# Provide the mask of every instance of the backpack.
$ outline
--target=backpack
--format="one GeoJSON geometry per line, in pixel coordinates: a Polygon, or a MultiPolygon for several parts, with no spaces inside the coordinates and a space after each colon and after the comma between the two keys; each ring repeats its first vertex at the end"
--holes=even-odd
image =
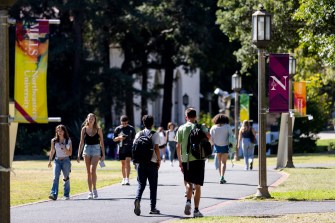
{"type": "Polygon", "coordinates": [[[156,131],[151,131],[149,135],[147,136],[143,134],[145,132],[141,131],[140,134],[140,136],[136,139],[135,140],[132,147],[132,154],[133,162],[136,163],[146,163],[150,162],[154,151],[153,146],[152,137],[155,132],[156,131]]]}
{"type": "Polygon", "coordinates": [[[188,138],[187,149],[187,153],[191,152],[192,155],[197,159],[204,159],[211,155],[212,153],[212,148],[210,143],[205,133],[201,128],[201,125],[197,124],[196,124],[194,128],[191,131],[188,138]]]}

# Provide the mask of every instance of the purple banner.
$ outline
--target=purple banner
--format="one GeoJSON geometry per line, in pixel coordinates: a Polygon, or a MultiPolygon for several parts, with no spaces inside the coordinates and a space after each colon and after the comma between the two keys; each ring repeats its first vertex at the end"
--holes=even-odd
{"type": "Polygon", "coordinates": [[[269,69],[270,74],[269,81],[269,112],[274,113],[280,113],[289,111],[289,54],[270,54],[269,69]]]}

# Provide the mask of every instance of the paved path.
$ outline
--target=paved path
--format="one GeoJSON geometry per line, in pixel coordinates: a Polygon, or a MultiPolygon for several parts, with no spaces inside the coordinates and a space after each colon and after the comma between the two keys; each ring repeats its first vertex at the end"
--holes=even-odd
{"type": "MultiPolygon", "coordinates": [[[[148,185],[144,192],[141,204],[142,216],[137,216],[133,213],[134,205],[133,205],[137,184],[134,178],[131,182],[131,186],[114,185],[98,190],[99,194],[99,198],[95,200],[87,200],[87,193],[74,196],[68,201],[59,200],[55,201],[48,201],[11,208],[11,223],[61,222],[59,221],[73,222],[116,222],[159,222],[188,217],[183,214],[185,201],[184,194],[183,178],[178,167],[172,167],[167,163],[163,163],[159,173],[159,180],[157,208],[161,211],[161,215],[149,215],[149,209],[150,203],[148,185]]],[[[242,198],[256,193],[258,182],[258,169],[251,171],[244,171],[242,166],[236,164],[233,168],[229,162],[226,174],[227,184],[222,185],[218,184],[219,176],[212,163],[206,163],[205,183],[202,192],[200,208],[204,215],[244,215],[248,216],[257,215],[276,215],[290,213],[317,212],[322,212],[335,211],[335,201],[322,202],[322,206],[317,202],[269,202],[239,201],[242,198]]],[[[268,185],[272,185],[283,177],[281,173],[270,168],[267,172],[267,181],[268,185]]]]}

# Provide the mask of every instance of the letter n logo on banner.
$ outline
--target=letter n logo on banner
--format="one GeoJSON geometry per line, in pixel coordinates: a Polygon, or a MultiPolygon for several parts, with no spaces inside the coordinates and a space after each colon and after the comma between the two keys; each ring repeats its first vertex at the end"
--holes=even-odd
{"type": "Polygon", "coordinates": [[[269,112],[276,113],[289,112],[289,54],[270,54],[269,71],[270,71],[269,84],[269,112]]]}
{"type": "Polygon", "coordinates": [[[15,63],[15,81],[14,85],[15,111],[15,116],[14,121],[21,123],[48,123],[47,98],[47,90],[46,86],[49,36],[49,24],[47,20],[41,21],[18,21],[16,25],[15,63]]]}
{"type": "Polygon", "coordinates": [[[300,117],[305,117],[306,115],[306,93],[306,82],[294,82],[294,106],[295,114],[297,117],[302,116],[300,117]]]}

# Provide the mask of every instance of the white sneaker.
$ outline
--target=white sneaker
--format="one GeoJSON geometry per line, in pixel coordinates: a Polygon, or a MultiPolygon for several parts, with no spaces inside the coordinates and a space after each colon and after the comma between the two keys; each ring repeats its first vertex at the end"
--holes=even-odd
{"type": "Polygon", "coordinates": [[[69,200],[71,198],[69,197],[64,196],[63,199],[64,200],[69,200]]]}
{"type": "Polygon", "coordinates": [[[90,192],[89,191],[87,199],[93,199],[93,194],[94,193],[90,192]]]}
{"type": "Polygon", "coordinates": [[[93,197],[94,199],[98,198],[98,195],[97,190],[93,190],[93,197]]]}
{"type": "Polygon", "coordinates": [[[190,202],[186,202],[184,212],[185,215],[190,215],[191,213],[191,203],[190,202]]]}
{"type": "Polygon", "coordinates": [[[173,167],[173,162],[170,163],[171,167],[173,167]]]}
{"type": "Polygon", "coordinates": [[[203,216],[203,214],[199,211],[197,211],[193,213],[193,217],[196,218],[204,217],[203,216]]]}
{"type": "Polygon", "coordinates": [[[130,183],[128,178],[126,178],[124,182],[126,186],[127,184],[129,187],[130,183]]]}
{"type": "Polygon", "coordinates": [[[121,182],[121,185],[125,185],[125,178],[123,178],[121,182]]]}

